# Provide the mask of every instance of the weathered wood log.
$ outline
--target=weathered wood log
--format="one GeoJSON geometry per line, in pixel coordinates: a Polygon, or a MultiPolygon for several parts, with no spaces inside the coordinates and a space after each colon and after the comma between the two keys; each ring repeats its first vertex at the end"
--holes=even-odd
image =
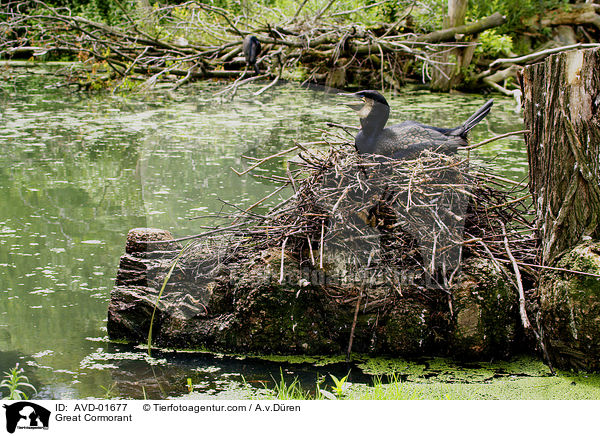
{"type": "MultiPolygon", "coordinates": [[[[320,270],[303,269],[290,257],[284,254],[285,275],[280,280],[281,250],[257,252],[255,258],[237,261],[217,268],[211,265],[208,273],[202,269],[203,253],[195,253],[191,259],[182,259],[160,298],[159,291],[176,252],[159,250],[166,244],[146,242],[168,240],[168,233],[153,229],[133,229],[128,236],[126,254],[122,256],[108,310],[107,330],[110,338],[137,343],[146,343],[153,312],[152,343],[156,346],[242,353],[341,354],[346,351],[356,309],[357,293],[340,294],[340,287],[320,270]]],[[[516,294],[498,267],[485,260],[474,260],[466,265],[464,273],[457,278],[455,287],[456,305],[452,317],[445,295],[406,283],[401,295],[380,284],[364,287],[364,300],[354,326],[352,351],[405,356],[420,356],[434,354],[449,354],[463,359],[474,358],[505,357],[522,345],[520,341],[516,294]]]]}
{"type": "Polygon", "coordinates": [[[600,16],[596,13],[598,9],[598,5],[590,3],[581,3],[577,4],[569,4],[568,7],[562,7],[528,18],[524,24],[528,27],[538,29],[552,26],[567,25],[575,25],[590,24],[600,29],[600,16]]]}
{"type": "Polygon", "coordinates": [[[569,46],[555,47],[550,49],[546,49],[531,53],[522,56],[510,58],[500,58],[493,61],[489,67],[493,67],[497,65],[508,64],[522,64],[528,62],[534,62],[553,54],[578,49],[595,48],[600,47],[600,44],[596,43],[579,43],[569,46]]]}
{"type": "Polygon", "coordinates": [[[526,67],[523,76],[525,125],[531,133],[525,134],[529,157],[530,188],[537,207],[537,225],[542,243],[541,258],[543,264],[549,265],[563,252],[586,240],[600,238],[600,145],[600,49],[572,51],[551,56],[541,63],[526,67]]]}
{"type": "Polygon", "coordinates": [[[497,12],[490,16],[468,24],[459,25],[437,31],[418,37],[416,41],[431,42],[443,42],[461,39],[461,36],[477,34],[489,29],[500,26],[506,22],[506,17],[497,12]]]}

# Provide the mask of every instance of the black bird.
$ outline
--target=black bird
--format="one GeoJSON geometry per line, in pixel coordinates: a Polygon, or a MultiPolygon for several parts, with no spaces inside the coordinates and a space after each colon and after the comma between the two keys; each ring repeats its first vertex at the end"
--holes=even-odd
{"type": "Polygon", "coordinates": [[[451,154],[456,152],[458,147],[468,145],[467,133],[481,121],[489,112],[493,104],[493,99],[489,100],[461,125],[454,128],[443,128],[425,125],[414,121],[408,121],[385,128],[385,124],[389,118],[390,108],[385,98],[378,91],[367,90],[349,94],[342,94],[362,99],[361,103],[348,105],[357,111],[361,124],[361,128],[355,138],[355,145],[360,154],[375,154],[382,155],[396,159],[402,159],[414,157],[425,148],[445,154],[451,154]]]}
{"type": "Polygon", "coordinates": [[[244,38],[243,45],[243,51],[245,58],[247,66],[253,66],[256,74],[261,73],[256,63],[257,58],[261,50],[261,45],[256,36],[252,35],[248,35],[244,38]]]}

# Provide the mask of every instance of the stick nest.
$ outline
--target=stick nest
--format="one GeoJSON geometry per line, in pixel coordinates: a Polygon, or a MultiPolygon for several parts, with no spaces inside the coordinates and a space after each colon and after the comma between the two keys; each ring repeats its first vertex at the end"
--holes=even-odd
{"type": "MultiPolygon", "coordinates": [[[[264,216],[253,211],[262,201],[229,217],[234,221],[216,232],[230,235],[228,246],[214,252],[220,264],[236,259],[255,259],[259,253],[278,253],[278,280],[282,282],[291,263],[303,270],[321,272],[327,279],[327,283],[349,289],[376,284],[389,286],[401,293],[407,288],[450,290],[466,259],[476,257],[487,259],[517,287],[511,268],[517,262],[525,280],[533,279],[535,273],[526,265],[535,263],[536,252],[530,213],[531,201],[525,185],[507,180],[487,169],[475,167],[469,159],[426,151],[412,160],[392,160],[379,156],[357,155],[353,145],[345,141],[327,141],[328,151],[312,150],[298,143],[299,155],[289,162],[286,177],[268,176],[281,190],[285,187],[293,190],[292,195],[272,208],[264,216]]],[[[280,153],[253,163],[251,170],[273,158],[282,157],[280,153]]]]}

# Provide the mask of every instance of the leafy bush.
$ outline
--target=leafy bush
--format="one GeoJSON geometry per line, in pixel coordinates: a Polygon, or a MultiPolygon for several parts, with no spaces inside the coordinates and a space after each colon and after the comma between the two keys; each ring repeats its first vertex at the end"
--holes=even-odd
{"type": "Polygon", "coordinates": [[[508,56],[513,50],[513,41],[511,36],[497,33],[496,29],[491,29],[483,32],[479,35],[479,41],[480,45],[477,46],[476,51],[477,54],[484,55],[489,57],[508,56]]]}
{"type": "Polygon", "coordinates": [[[516,30],[521,28],[523,20],[534,15],[542,13],[548,10],[556,8],[562,5],[566,5],[570,2],[567,0],[469,0],[467,15],[468,19],[474,20],[488,16],[498,11],[507,18],[507,22],[500,28],[500,33],[504,33],[516,30]]]}
{"type": "Polygon", "coordinates": [[[101,21],[110,24],[115,24],[123,21],[125,17],[123,11],[118,4],[119,2],[127,12],[135,10],[135,0],[119,0],[118,2],[114,0],[50,0],[49,4],[58,7],[68,7],[76,15],[83,16],[96,21],[101,21]]]}

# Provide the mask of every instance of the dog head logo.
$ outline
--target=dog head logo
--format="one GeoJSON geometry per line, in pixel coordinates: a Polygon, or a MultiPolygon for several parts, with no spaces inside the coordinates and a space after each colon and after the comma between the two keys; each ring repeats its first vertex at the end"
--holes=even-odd
{"type": "Polygon", "coordinates": [[[7,405],[2,405],[6,410],[6,426],[8,433],[14,433],[16,428],[37,429],[47,429],[49,424],[50,415],[50,411],[34,403],[22,401],[7,405]]]}

